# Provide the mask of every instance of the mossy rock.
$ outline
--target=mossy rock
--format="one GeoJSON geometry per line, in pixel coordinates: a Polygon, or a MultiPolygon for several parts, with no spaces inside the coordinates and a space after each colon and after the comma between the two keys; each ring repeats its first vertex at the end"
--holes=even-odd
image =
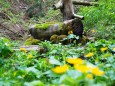
{"type": "Polygon", "coordinates": [[[52,41],[52,43],[58,43],[59,42],[58,39],[58,35],[55,34],[50,37],[50,41],[52,41]]]}
{"type": "Polygon", "coordinates": [[[67,38],[67,35],[57,35],[55,34],[50,37],[50,41],[52,41],[52,43],[58,43],[67,44],[68,43],[67,40],[65,41],[62,39],[67,38]]]}
{"type": "Polygon", "coordinates": [[[41,40],[35,39],[32,37],[28,38],[24,43],[24,45],[37,45],[40,41],[41,40]]]}

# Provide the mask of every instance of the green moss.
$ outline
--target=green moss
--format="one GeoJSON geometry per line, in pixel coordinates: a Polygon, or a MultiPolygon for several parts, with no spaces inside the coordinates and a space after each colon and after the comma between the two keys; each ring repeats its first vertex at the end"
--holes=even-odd
{"type": "Polygon", "coordinates": [[[63,23],[59,22],[57,23],[53,22],[49,22],[49,23],[37,24],[36,24],[34,28],[39,29],[46,29],[55,24],[59,24],[60,28],[62,28],[63,23]]]}
{"type": "Polygon", "coordinates": [[[62,28],[63,27],[63,23],[61,22],[59,22],[59,28],[62,28]]]}
{"type": "Polygon", "coordinates": [[[37,45],[40,41],[41,40],[35,39],[32,37],[28,38],[25,42],[24,45],[37,45]]]}
{"type": "Polygon", "coordinates": [[[67,44],[69,42],[62,40],[65,38],[67,38],[67,35],[54,35],[56,34],[52,35],[50,38],[50,41],[52,41],[52,43],[58,43],[67,44]]]}
{"type": "Polygon", "coordinates": [[[57,43],[58,41],[58,35],[55,34],[50,37],[50,41],[52,41],[52,43],[57,43]]]}
{"type": "Polygon", "coordinates": [[[49,28],[52,24],[48,24],[44,23],[46,24],[36,24],[34,28],[39,29],[45,29],[49,28]]]}

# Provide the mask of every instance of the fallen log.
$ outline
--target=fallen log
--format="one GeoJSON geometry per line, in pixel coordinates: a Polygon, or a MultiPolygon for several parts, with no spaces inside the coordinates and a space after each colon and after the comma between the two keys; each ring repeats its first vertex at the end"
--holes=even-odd
{"type": "Polygon", "coordinates": [[[93,2],[81,1],[74,0],[71,2],[75,5],[79,5],[88,6],[92,6],[95,5],[93,6],[99,5],[97,2],[93,2]]]}
{"type": "Polygon", "coordinates": [[[52,23],[46,24],[48,23],[42,24],[37,24],[31,27],[29,31],[32,36],[37,39],[44,40],[49,40],[51,36],[55,34],[58,35],[68,35],[69,30],[70,31],[74,32],[72,33],[78,36],[82,36],[83,32],[83,24],[81,20],[75,19],[70,19],[72,20],[67,20],[62,23],[54,23],[56,24],[52,23]]]}

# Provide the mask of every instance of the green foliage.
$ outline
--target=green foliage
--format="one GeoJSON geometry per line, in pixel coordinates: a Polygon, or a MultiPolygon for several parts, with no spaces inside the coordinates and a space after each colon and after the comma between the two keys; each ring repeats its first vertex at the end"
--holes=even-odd
{"type": "Polygon", "coordinates": [[[114,16],[115,12],[114,14],[115,10],[115,6],[114,8],[115,1],[113,0],[100,0],[99,2],[99,6],[83,7],[81,8],[79,14],[83,15],[85,18],[84,22],[85,30],[94,29],[97,31],[95,35],[96,37],[101,38],[105,38],[109,39],[111,38],[115,38],[115,35],[112,35],[115,33],[114,28],[115,30],[115,14],[114,16]]]}
{"type": "Polygon", "coordinates": [[[1,6],[0,11],[7,11],[7,9],[11,7],[9,2],[5,2],[4,0],[0,0],[0,8],[1,6]]]}
{"type": "Polygon", "coordinates": [[[0,59],[1,68],[0,73],[0,83],[3,85],[10,85],[8,86],[16,85],[20,86],[24,85],[27,86],[30,84],[33,86],[42,86],[53,85],[57,86],[61,85],[72,86],[76,85],[77,86],[83,86],[83,85],[87,86],[91,86],[95,85],[99,86],[103,86],[105,85],[110,86],[114,85],[115,67],[114,68],[115,60],[115,55],[114,57],[115,49],[115,41],[113,40],[105,41],[107,40],[99,40],[92,43],[93,42],[88,42],[85,47],[79,46],[77,48],[73,47],[70,45],[64,45],[66,46],[59,44],[52,44],[49,42],[48,41],[40,43],[38,45],[47,49],[47,51],[42,53],[38,51],[31,51],[25,52],[24,50],[20,49],[19,51],[15,51],[11,57],[4,60],[2,59],[0,59]],[[85,71],[83,67],[81,72],[79,69],[75,69],[75,65],[72,64],[67,61],[68,58],[77,58],[81,59],[82,58],[86,60],[78,60],[78,64],[77,65],[81,66],[80,63],[81,65],[80,61],[84,62],[84,67],[85,67],[89,66],[93,68],[97,67],[100,69],[92,75],[92,72],[82,72],[85,71]],[[64,73],[56,73],[57,71],[55,70],[54,72],[53,69],[54,69],[59,66],[59,68],[63,67],[63,69],[59,69],[57,70],[64,73]],[[68,67],[67,71],[65,71],[65,66],[62,65],[67,65],[68,67]],[[94,75],[97,74],[98,74],[98,72],[103,75],[94,75]],[[104,76],[103,73],[100,72],[100,71],[104,71],[104,76]],[[109,82],[107,82],[108,80],[109,78],[109,82]],[[91,53],[93,54],[88,54],[91,53]]]}
{"type": "Polygon", "coordinates": [[[50,21],[56,22],[63,21],[63,19],[60,13],[60,10],[57,10],[49,9],[45,16],[43,17],[41,17],[39,18],[40,22],[45,22],[43,21],[48,22],[52,22],[50,21]]]}
{"type": "MultiPolygon", "coordinates": [[[[15,43],[16,42],[11,42],[7,39],[3,38],[0,39],[0,85],[3,86],[56,86],[62,86],[60,85],[67,86],[114,86],[115,82],[115,40],[111,39],[114,38],[114,30],[115,26],[114,25],[115,19],[114,10],[115,12],[114,4],[115,4],[114,0],[102,0],[100,1],[99,2],[99,6],[95,7],[94,6],[90,7],[85,7],[81,8],[80,14],[83,14],[85,17],[84,23],[85,27],[85,30],[94,29],[96,32],[95,37],[102,38],[106,38],[111,40],[107,40],[99,39],[96,41],[92,41],[88,42],[85,46],[75,45],[62,45],[61,43],[57,44],[52,44],[49,41],[41,42],[32,38],[27,39],[25,43],[27,45],[34,44],[38,44],[39,46],[44,48],[44,51],[40,50],[41,51],[35,50],[37,51],[28,51],[25,49],[21,49],[12,53],[12,51],[11,47],[16,47],[19,46],[19,42],[15,43]],[[94,73],[87,68],[85,67],[89,66],[93,68],[97,68],[94,72],[94,73]],[[66,60],[70,58],[76,58],[72,61],[69,62],[66,60]],[[79,59],[76,64],[71,64],[71,62],[75,63],[76,59],[79,59]],[[81,66],[81,61],[84,62],[81,66]],[[89,72],[85,72],[83,71],[88,71],[89,72]],[[11,43],[11,46],[10,45],[9,43],[11,43]]],[[[53,11],[50,9],[47,14],[44,18],[39,18],[41,22],[44,21],[53,21],[53,20],[57,21],[59,17],[59,10],[57,11],[53,11]]],[[[42,25],[37,25],[37,28],[48,28],[50,24],[40,24],[42,25]]],[[[80,38],[73,35],[70,35],[66,38],[71,40],[71,38],[79,39],[80,38]]],[[[12,19],[13,23],[19,22],[17,18],[12,19]]],[[[8,9],[9,5],[5,4],[4,5],[4,7],[8,9]]],[[[10,15],[16,17],[11,13],[9,12],[10,15]]],[[[28,3],[31,3],[31,0],[28,0],[28,3]]],[[[1,5],[1,2],[5,0],[1,0],[0,3],[1,5]]],[[[53,0],[47,0],[50,2],[53,0]]],[[[19,17],[21,15],[15,15],[19,17]]],[[[40,0],[37,0],[34,2],[38,1],[40,0]]]]}
{"type": "Polygon", "coordinates": [[[12,51],[10,47],[9,48],[10,44],[9,46],[9,40],[5,38],[0,38],[0,57],[7,57],[11,52],[12,51]]]}

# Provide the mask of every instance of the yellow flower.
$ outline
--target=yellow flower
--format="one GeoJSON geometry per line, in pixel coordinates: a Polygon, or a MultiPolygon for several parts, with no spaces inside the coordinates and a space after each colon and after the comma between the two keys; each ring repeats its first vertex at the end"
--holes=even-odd
{"type": "Polygon", "coordinates": [[[92,28],[91,32],[94,33],[97,31],[93,29],[92,28]]]}
{"type": "Polygon", "coordinates": [[[33,57],[30,53],[27,57],[29,59],[31,59],[33,57]]]}
{"type": "Polygon", "coordinates": [[[91,74],[87,74],[86,77],[90,79],[93,79],[93,75],[91,74]]]}
{"type": "Polygon", "coordinates": [[[86,57],[91,57],[95,54],[91,53],[89,53],[84,56],[86,57]]]}
{"type": "Polygon", "coordinates": [[[83,64],[83,60],[79,58],[67,58],[66,61],[71,64],[83,64]]]}
{"type": "Polygon", "coordinates": [[[89,70],[88,71],[89,67],[88,69],[87,65],[74,65],[74,68],[79,71],[85,73],[83,72],[88,72],[89,70]]]}
{"type": "Polygon", "coordinates": [[[104,47],[100,49],[103,53],[105,51],[109,48],[106,47],[104,47]]]}
{"type": "Polygon", "coordinates": [[[27,52],[28,51],[24,48],[20,48],[21,51],[27,52]]]}
{"type": "Polygon", "coordinates": [[[98,69],[100,68],[96,67],[92,69],[92,74],[99,76],[105,75],[104,74],[104,72],[98,69]]]}
{"type": "Polygon", "coordinates": [[[73,31],[71,30],[72,31],[68,31],[68,34],[73,34],[73,31]]]}
{"type": "Polygon", "coordinates": [[[68,70],[68,66],[66,65],[62,65],[64,66],[58,66],[52,69],[52,71],[58,74],[60,74],[64,73],[68,70]]]}

